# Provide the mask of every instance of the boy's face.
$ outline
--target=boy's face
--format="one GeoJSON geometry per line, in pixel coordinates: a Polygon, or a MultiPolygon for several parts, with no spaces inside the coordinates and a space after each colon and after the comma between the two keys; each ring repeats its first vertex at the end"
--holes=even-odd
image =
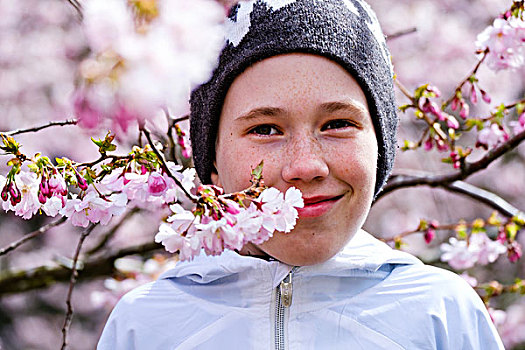
{"type": "Polygon", "coordinates": [[[223,187],[228,192],[239,191],[250,186],[250,171],[264,159],[263,175],[266,185],[284,191],[293,186],[301,190],[305,201],[305,207],[299,211],[299,219],[293,231],[287,234],[276,232],[270,240],[256,247],[249,244],[242,252],[258,253],[263,252],[285,263],[292,265],[311,265],[327,260],[339,251],[361,227],[369,211],[374,191],[378,150],[375,133],[363,91],[351,75],[339,65],[324,57],[308,54],[295,53],[272,57],[256,63],[236,78],[227,93],[221,114],[216,146],[216,173],[212,177],[215,183],[223,187]]]}

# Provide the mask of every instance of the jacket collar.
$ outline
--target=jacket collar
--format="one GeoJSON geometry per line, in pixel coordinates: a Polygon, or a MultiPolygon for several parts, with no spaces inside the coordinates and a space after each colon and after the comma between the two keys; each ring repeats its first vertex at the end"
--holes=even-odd
{"type": "MultiPolygon", "coordinates": [[[[346,276],[351,275],[358,271],[368,273],[374,273],[382,266],[388,264],[422,264],[420,260],[407,253],[392,249],[386,244],[373,237],[361,229],[340,252],[325,262],[315,265],[299,267],[296,272],[301,274],[334,276],[346,276]]],[[[278,261],[268,261],[258,258],[240,255],[233,251],[226,251],[219,256],[207,256],[202,254],[190,262],[181,262],[174,268],[161,275],[158,279],[183,278],[190,278],[194,283],[206,284],[231,275],[250,273],[250,270],[261,271],[265,270],[270,272],[275,286],[290,272],[293,267],[278,261]]]]}

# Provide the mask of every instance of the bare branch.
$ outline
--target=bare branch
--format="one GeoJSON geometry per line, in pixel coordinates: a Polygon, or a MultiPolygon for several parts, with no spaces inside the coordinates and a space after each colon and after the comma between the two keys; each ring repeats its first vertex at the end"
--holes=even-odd
{"type": "Polygon", "coordinates": [[[36,237],[54,227],[58,226],[67,221],[67,217],[63,217],[55,221],[45,225],[34,231],[25,235],[21,238],[0,249],[0,256],[4,255],[13,250],[17,248],[24,243],[36,237]]]}
{"type": "MultiPolygon", "coordinates": [[[[43,288],[48,287],[56,283],[69,281],[71,277],[71,270],[63,266],[53,266],[43,265],[33,269],[8,272],[0,272],[0,295],[15,293],[20,293],[43,288]]],[[[114,265],[114,261],[118,259],[126,256],[138,254],[143,255],[161,249],[163,245],[153,242],[149,242],[141,245],[128,247],[96,257],[90,258],[83,262],[83,267],[78,269],[78,280],[83,281],[95,278],[112,275],[115,271],[114,265]]]]}
{"type": "Polygon", "coordinates": [[[163,169],[169,177],[173,179],[177,185],[181,190],[192,202],[197,203],[197,198],[187,191],[182,184],[172,173],[168,167],[163,157],[153,142],[151,135],[148,129],[144,127],[141,129],[147,139],[149,144],[150,144],[153,151],[157,157],[163,169]]]}
{"type": "Polygon", "coordinates": [[[410,28],[396,32],[391,34],[387,34],[386,36],[386,40],[388,41],[394,39],[410,34],[417,32],[417,28],[415,27],[411,27],[413,28],[410,28]]]}
{"type": "Polygon", "coordinates": [[[456,181],[452,183],[442,186],[447,190],[457,193],[463,194],[479,201],[497,210],[502,214],[508,217],[513,217],[518,215],[522,213],[520,210],[509,203],[502,198],[491,192],[482,189],[475,186],[462,181],[456,181]]]}
{"type": "Polygon", "coordinates": [[[180,122],[185,120],[189,120],[190,116],[188,115],[184,115],[184,116],[171,120],[171,127],[172,127],[176,126],[174,125],[180,122]]]}
{"type": "Polygon", "coordinates": [[[96,224],[92,224],[82,232],[81,236],[77,245],[75,253],[72,262],[69,287],[68,290],[66,302],[67,310],[62,331],[63,336],[62,339],[62,345],[61,350],[65,350],[67,347],[67,334],[72,320],[73,312],[71,301],[73,289],[76,283],[78,275],[77,268],[77,264],[81,249],[83,244],[85,240],[96,226],[96,224]]]}
{"type": "Polygon", "coordinates": [[[465,163],[464,167],[458,171],[449,174],[439,175],[418,176],[410,175],[394,175],[389,179],[382,192],[378,194],[377,199],[378,199],[395,190],[403,188],[422,185],[426,185],[432,187],[444,187],[456,181],[463,180],[475,173],[486,168],[494,161],[506,153],[520,144],[525,138],[525,131],[523,131],[502,144],[490,150],[478,161],[470,163],[465,163]]]}
{"type": "Polygon", "coordinates": [[[19,129],[11,131],[5,132],[0,132],[0,134],[9,135],[7,136],[12,136],[25,133],[36,132],[51,127],[57,126],[76,125],[78,121],[75,119],[69,119],[71,120],[59,121],[52,121],[47,124],[35,127],[24,129],[19,129]]]}
{"type": "Polygon", "coordinates": [[[121,217],[120,221],[116,224],[108,231],[104,234],[101,240],[92,248],[88,250],[85,254],[89,256],[93,255],[102,249],[107,243],[115,234],[119,230],[123,223],[130,219],[130,218],[141,210],[137,208],[133,208],[121,217]]]}
{"type": "Polygon", "coordinates": [[[76,11],[81,21],[83,18],[83,14],[82,5],[76,0],[66,0],[76,11]]]}

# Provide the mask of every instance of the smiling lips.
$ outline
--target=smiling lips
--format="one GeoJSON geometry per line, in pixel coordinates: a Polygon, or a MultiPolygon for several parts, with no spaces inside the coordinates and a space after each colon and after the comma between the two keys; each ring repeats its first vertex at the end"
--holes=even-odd
{"type": "Polygon", "coordinates": [[[337,196],[318,196],[314,197],[304,198],[304,207],[297,209],[300,218],[309,218],[318,217],[323,215],[331,209],[343,195],[337,196]]]}

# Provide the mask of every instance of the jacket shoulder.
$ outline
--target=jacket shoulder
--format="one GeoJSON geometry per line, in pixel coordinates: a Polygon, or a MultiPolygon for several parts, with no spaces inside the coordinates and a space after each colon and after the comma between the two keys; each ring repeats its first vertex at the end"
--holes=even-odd
{"type": "Polygon", "coordinates": [[[405,315],[405,322],[411,324],[412,328],[422,330],[410,336],[415,345],[425,349],[424,344],[432,343],[438,349],[504,349],[499,336],[483,302],[476,292],[463,278],[452,272],[444,269],[422,264],[398,265],[394,267],[388,277],[372,292],[385,297],[383,304],[387,308],[391,307],[394,315],[405,315]]]}

